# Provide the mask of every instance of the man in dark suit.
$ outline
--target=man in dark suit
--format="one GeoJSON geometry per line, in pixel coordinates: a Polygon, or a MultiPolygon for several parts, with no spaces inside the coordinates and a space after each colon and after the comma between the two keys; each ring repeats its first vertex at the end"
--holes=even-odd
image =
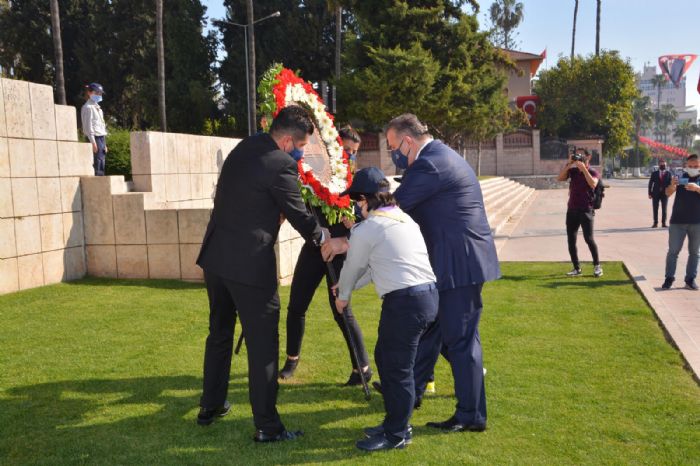
{"type": "Polygon", "coordinates": [[[659,170],[652,173],[648,184],[648,193],[649,197],[652,201],[653,211],[653,223],[652,228],[658,228],[658,210],[659,204],[661,204],[662,216],[662,227],[667,227],[666,221],[667,217],[667,206],[668,198],[666,194],[666,188],[671,185],[672,175],[666,168],[666,162],[662,160],[659,164],[659,170]]]}
{"type": "Polygon", "coordinates": [[[421,345],[416,361],[415,375],[417,398],[422,396],[443,344],[452,369],[457,402],[455,414],[446,421],[427,423],[446,432],[467,431],[483,431],[486,427],[486,400],[484,386],[482,352],[478,327],[482,308],[481,294],[483,283],[500,278],[500,269],[493,237],[488,223],[479,182],[472,169],[464,159],[442,142],[433,140],[425,126],[413,114],[404,114],[392,120],[386,128],[387,142],[397,167],[405,170],[400,187],[394,193],[401,208],[413,218],[420,227],[425,240],[439,291],[439,312],[436,324],[422,337],[431,343],[421,345]]]}
{"type": "Polygon", "coordinates": [[[240,142],[224,162],[217,186],[213,209],[197,262],[203,269],[210,305],[209,335],[206,342],[204,365],[204,381],[198,423],[205,426],[229,412],[230,406],[226,400],[230,370],[236,312],[240,318],[248,351],[249,379],[249,394],[256,430],[254,441],[263,442],[294,439],[302,433],[286,431],[276,408],[279,342],[278,331],[280,307],[274,247],[282,220],[286,217],[294,228],[307,240],[320,245],[324,235],[314,218],[306,209],[297,184],[298,172],[294,157],[299,157],[315,128],[306,111],[297,105],[282,110],[272,123],[269,134],[264,133],[249,137],[240,142]]]}

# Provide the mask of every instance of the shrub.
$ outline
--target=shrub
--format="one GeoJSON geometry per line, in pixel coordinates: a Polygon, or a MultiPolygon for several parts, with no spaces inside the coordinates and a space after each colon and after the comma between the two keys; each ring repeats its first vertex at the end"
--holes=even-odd
{"type": "Polygon", "coordinates": [[[130,130],[115,128],[110,128],[107,138],[108,153],[106,159],[106,175],[123,175],[127,181],[131,180],[130,145],[130,130]]]}

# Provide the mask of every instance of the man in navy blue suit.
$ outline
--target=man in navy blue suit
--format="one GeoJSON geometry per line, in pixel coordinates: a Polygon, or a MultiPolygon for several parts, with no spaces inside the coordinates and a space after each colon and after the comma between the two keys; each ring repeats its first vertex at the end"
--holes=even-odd
{"type": "Polygon", "coordinates": [[[479,182],[474,172],[467,162],[447,145],[431,137],[426,126],[413,114],[404,114],[393,119],[386,127],[387,144],[392,151],[392,158],[399,169],[405,170],[401,185],[394,194],[402,210],[409,214],[420,227],[426,243],[431,264],[437,279],[439,294],[439,312],[436,324],[425,333],[416,361],[415,372],[417,397],[421,398],[443,344],[452,369],[457,402],[455,414],[444,422],[431,422],[427,425],[447,432],[468,431],[483,431],[486,427],[486,400],[484,386],[482,352],[478,327],[482,309],[481,291],[483,283],[500,278],[500,269],[493,237],[488,223],[479,182]]]}

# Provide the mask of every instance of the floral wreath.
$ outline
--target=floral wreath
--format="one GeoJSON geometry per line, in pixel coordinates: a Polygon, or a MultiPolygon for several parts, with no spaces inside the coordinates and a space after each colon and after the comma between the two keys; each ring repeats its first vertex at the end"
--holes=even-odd
{"type": "Polygon", "coordinates": [[[262,77],[258,88],[260,112],[263,116],[263,129],[267,131],[268,117],[274,117],[285,107],[291,105],[300,105],[309,110],[329,156],[330,180],[326,185],[316,177],[311,166],[305,162],[303,156],[298,162],[298,169],[302,197],[309,205],[320,208],[330,225],[340,222],[343,216],[351,217],[353,213],[351,201],[348,196],[340,196],[352,183],[352,174],[348,164],[349,155],[343,149],[342,141],[333,123],[333,116],[327,112],[322,100],[314,90],[311,84],[298,77],[295,73],[279,64],[274,64],[262,77]]]}

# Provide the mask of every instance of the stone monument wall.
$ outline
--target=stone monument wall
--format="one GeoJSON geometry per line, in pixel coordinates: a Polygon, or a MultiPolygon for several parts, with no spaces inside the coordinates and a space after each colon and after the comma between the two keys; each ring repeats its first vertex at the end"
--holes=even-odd
{"type": "MultiPolygon", "coordinates": [[[[122,176],[93,177],[91,144],[78,142],[77,110],[71,106],[54,105],[52,87],[16,80],[0,79],[0,294],[81,278],[87,275],[118,278],[157,278],[199,280],[203,278],[202,271],[195,263],[210,215],[219,172],[225,159],[237,143],[237,139],[154,132],[135,132],[131,134],[131,158],[133,182],[126,182],[122,176]]],[[[282,284],[290,283],[295,263],[303,241],[286,221],[282,226],[276,247],[279,279],[282,284]]]]}
{"type": "Polygon", "coordinates": [[[93,174],[91,149],[90,144],[78,142],[76,109],[71,106],[54,105],[52,87],[16,80],[0,79],[0,294],[83,277],[86,271],[81,196],[79,177],[93,174]]]}
{"type": "MultiPolygon", "coordinates": [[[[120,176],[104,177],[83,177],[81,181],[85,211],[85,234],[88,274],[101,277],[200,280],[204,277],[202,271],[195,263],[211,212],[218,176],[224,161],[239,140],[225,138],[154,132],[133,132],[131,136],[131,156],[133,187],[120,176]]],[[[303,241],[286,221],[282,226],[276,247],[279,279],[282,284],[290,283],[295,263],[303,241]]]]}

